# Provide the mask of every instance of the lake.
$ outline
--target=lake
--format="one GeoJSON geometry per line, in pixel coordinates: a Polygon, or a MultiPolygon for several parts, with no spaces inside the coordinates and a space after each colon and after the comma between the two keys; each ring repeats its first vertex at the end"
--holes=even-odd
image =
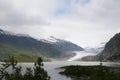
{"type": "MultiPolygon", "coordinates": [[[[44,62],[44,66],[45,70],[49,73],[48,74],[51,78],[51,80],[71,80],[71,78],[61,75],[58,73],[62,70],[60,69],[56,69],[63,66],[72,65],[83,65],[83,66],[87,65],[85,66],[90,65],[88,66],[92,65],[90,66],[94,65],[98,65],[101,63],[99,62],[89,62],[79,61],[75,61],[73,60],[79,59],[85,56],[90,55],[97,55],[94,53],[88,53],[81,51],[83,52],[76,52],[76,55],[73,57],[69,59],[67,60],[69,61],[56,61],[48,62],[44,62]]],[[[22,72],[24,75],[26,67],[31,67],[31,69],[34,65],[34,63],[19,63],[22,67],[22,72]]],[[[107,62],[103,62],[103,65],[115,67],[120,67],[120,63],[107,62]]]]}
{"type": "MultiPolygon", "coordinates": [[[[51,76],[51,80],[71,80],[71,78],[64,76],[63,76],[58,73],[62,70],[58,69],[57,68],[68,65],[85,65],[83,66],[87,65],[85,66],[89,65],[93,66],[91,65],[98,65],[101,63],[99,62],[90,62],[76,61],[54,61],[52,62],[44,62],[44,66],[45,70],[47,70],[49,76],[51,76]]],[[[115,67],[120,67],[120,63],[107,62],[103,62],[103,65],[115,67]]],[[[21,63],[21,65],[23,69],[23,74],[24,72],[26,67],[33,67],[34,63],[21,63]]]]}

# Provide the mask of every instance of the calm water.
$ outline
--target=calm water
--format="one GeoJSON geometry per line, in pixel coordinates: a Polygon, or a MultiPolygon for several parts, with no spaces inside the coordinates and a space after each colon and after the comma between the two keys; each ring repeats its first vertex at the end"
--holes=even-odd
{"type": "MultiPolygon", "coordinates": [[[[94,65],[98,65],[101,63],[97,62],[87,62],[73,61],[55,61],[51,62],[44,62],[44,67],[47,71],[49,75],[50,77],[51,75],[51,80],[71,80],[71,79],[65,76],[60,75],[59,72],[62,70],[58,69],[57,68],[68,65],[92,65],[90,66],[94,65]]],[[[34,64],[32,63],[21,63],[21,65],[23,68],[23,74],[24,72],[26,67],[33,67],[34,64]]],[[[120,63],[116,63],[104,62],[103,65],[110,66],[114,66],[112,67],[116,66],[114,67],[120,67],[120,63]]]]}

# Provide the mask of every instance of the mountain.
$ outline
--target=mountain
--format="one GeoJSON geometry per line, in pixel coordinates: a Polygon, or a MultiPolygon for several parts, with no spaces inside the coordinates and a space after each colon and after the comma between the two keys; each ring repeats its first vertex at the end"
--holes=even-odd
{"type": "Polygon", "coordinates": [[[84,48],[85,52],[92,53],[97,53],[97,54],[101,52],[102,51],[103,51],[105,44],[105,42],[104,42],[100,43],[100,44],[96,46],[91,48],[92,47],[88,47],[84,48]]]}
{"type": "Polygon", "coordinates": [[[120,33],[118,33],[108,41],[105,45],[104,50],[97,55],[95,56],[88,56],[81,59],[84,60],[91,61],[89,60],[98,61],[102,61],[100,60],[105,61],[120,61],[120,33]]]}
{"type": "Polygon", "coordinates": [[[4,58],[9,55],[14,55],[19,57],[22,56],[22,57],[26,56],[31,58],[33,56],[42,56],[55,58],[60,56],[63,52],[64,51],[61,51],[53,45],[48,43],[43,43],[45,42],[40,41],[29,36],[23,35],[17,35],[6,31],[0,30],[0,57],[3,58],[4,58]]]}
{"type": "Polygon", "coordinates": [[[104,50],[98,55],[98,59],[106,61],[120,61],[120,33],[117,33],[114,37],[109,40],[105,46],[104,50]]]}
{"type": "Polygon", "coordinates": [[[69,41],[64,40],[55,38],[56,37],[51,36],[47,39],[41,40],[47,43],[53,44],[54,45],[58,48],[65,52],[66,51],[81,51],[85,50],[81,47],[69,41]]]}
{"type": "MultiPolygon", "coordinates": [[[[27,35],[21,34],[16,34],[6,31],[0,29],[0,59],[3,59],[9,56],[10,55],[12,55],[16,57],[21,61],[29,61],[29,60],[33,61],[37,56],[41,56],[47,58],[45,57],[54,58],[56,59],[62,57],[60,56],[66,55],[66,51],[70,51],[69,50],[63,49],[57,45],[55,45],[59,43],[55,43],[53,44],[49,42],[49,43],[42,40],[38,40],[31,37],[27,35]]],[[[63,56],[65,57],[67,56],[63,56]]],[[[72,43],[71,44],[72,46],[72,43]]]]}
{"type": "Polygon", "coordinates": [[[49,43],[55,45],[56,47],[57,48],[64,52],[66,54],[60,56],[62,57],[59,57],[63,59],[61,60],[66,60],[76,55],[75,54],[73,51],[81,51],[85,50],[81,47],[69,41],[64,40],[56,38],[52,36],[49,37],[49,38],[41,40],[47,43],[49,43]]]}

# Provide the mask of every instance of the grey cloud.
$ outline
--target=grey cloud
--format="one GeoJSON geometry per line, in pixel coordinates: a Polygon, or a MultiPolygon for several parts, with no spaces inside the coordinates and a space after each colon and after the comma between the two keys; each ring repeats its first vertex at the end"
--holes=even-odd
{"type": "Polygon", "coordinates": [[[106,1],[104,0],[103,5],[101,5],[101,7],[100,11],[98,11],[97,15],[99,16],[97,18],[99,22],[100,19],[100,23],[102,23],[110,28],[119,28],[120,24],[119,22],[120,20],[120,14],[119,16],[120,12],[120,8],[119,10],[120,6],[120,0],[108,0],[106,1]]]}
{"type": "Polygon", "coordinates": [[[84,6],[79,3],[74,3],[69,7],[72,13],[69,15],[71,16],[75,15],[75,18],[82,20],[89,21],[95,23],[106,25],[106,27],[112,28],[116,27],[117,29],[120,25],[119,20],[120,22],[120,0],[90,0],[90,2],[88,4],[84,5],[84,6]]]}
{"type": "Polygon", "coordinates": [[[119,16],[120,12],[120,8],[119,10],[120,6],[120,0],[106,0],[105,2],[104,0],[103,6],[102,4],[100,10],[96,13],[98,17],[97,18],[97,19],[101,19],[101,23],[103,23],[110,26],[109,27],[111,26],[112,27],[119,27],[120,25],[119,20],[120,22],[120,14],[119,16]]]}
{"type": "Polygon", "coordinates": [[[29,16],[25,13],[21,11],[15,9],[12,5],[13,4],[10,4],[8,0],[3,1],[5,0],[0,0],[0,25],[15,26],[31,25],[46,25],[49,23],[47,21],[43,19],[40,15],[35,15],[29,16]]]}

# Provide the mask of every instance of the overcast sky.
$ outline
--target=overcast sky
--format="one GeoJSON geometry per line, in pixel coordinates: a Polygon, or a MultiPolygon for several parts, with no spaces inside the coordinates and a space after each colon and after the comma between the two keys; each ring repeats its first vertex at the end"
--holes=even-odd
{"type": "Polygon", "coordinates": [[[0,0],[0,28],[6,30],[11,31],[15,33],[23,33],[28,34],[38,39],[42,38],[46,38],[49,36],[54,36],[58,38],[63,39],[74,42],[75,43],[83,47],[94,46],[95,46],[102,42],[106,42],[115,34],[119,32],[120,32],[120,0],[0,0]]]}

